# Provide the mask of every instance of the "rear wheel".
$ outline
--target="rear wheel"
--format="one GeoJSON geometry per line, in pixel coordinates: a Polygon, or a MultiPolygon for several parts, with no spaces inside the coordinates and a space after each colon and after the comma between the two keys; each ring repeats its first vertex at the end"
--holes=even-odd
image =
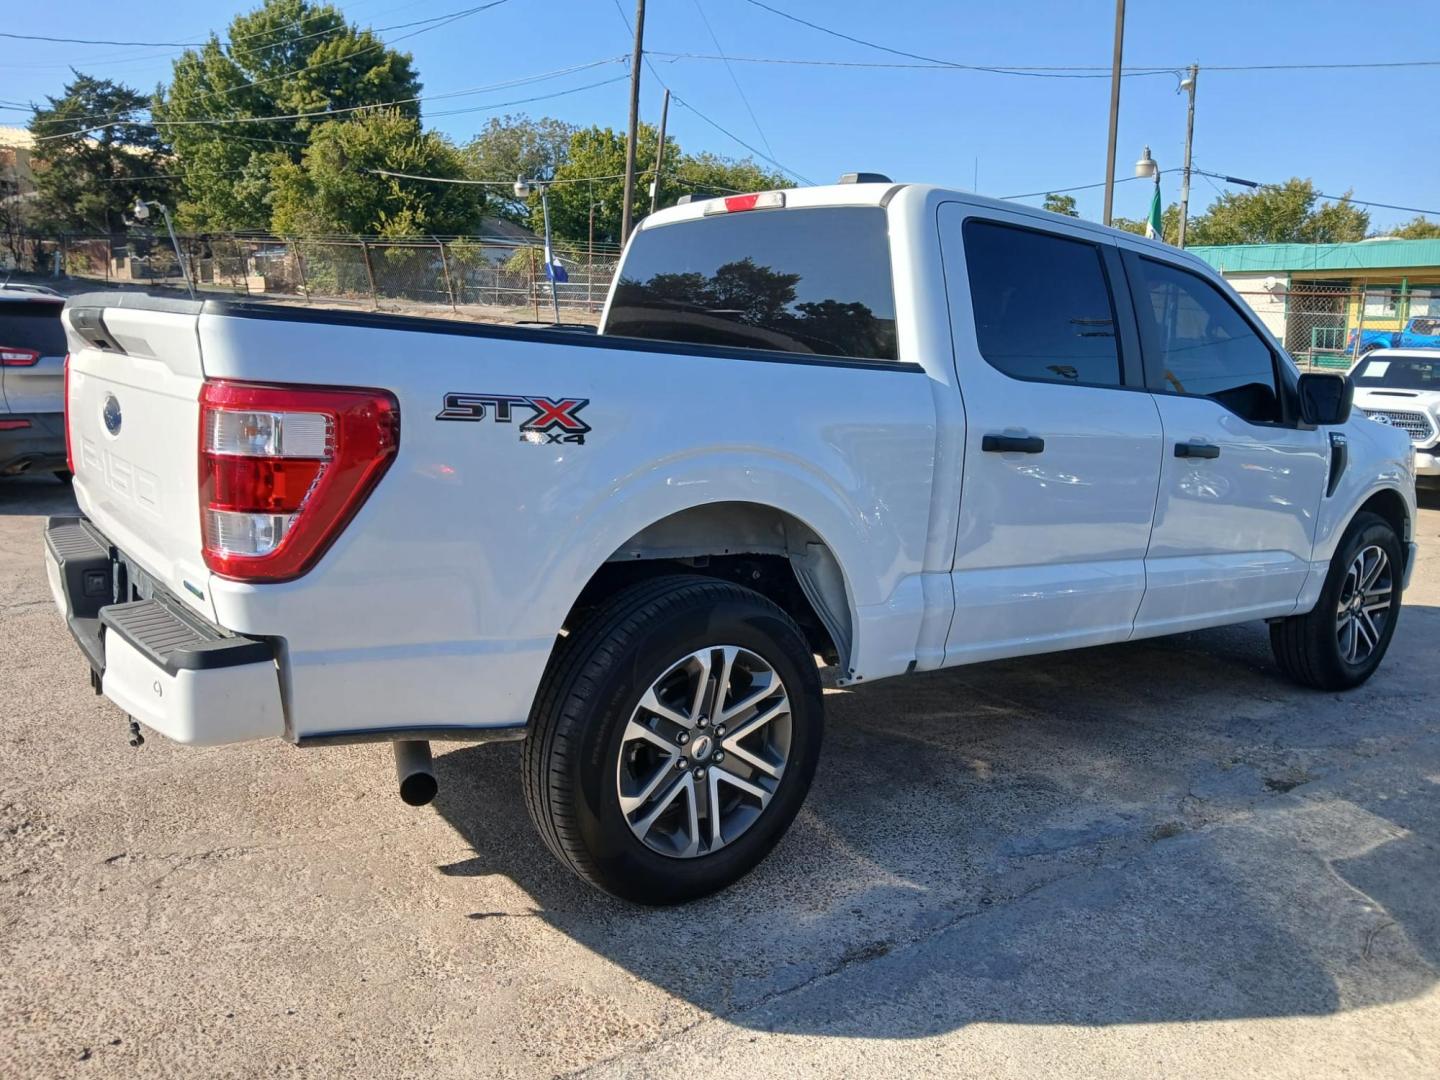
{"type": "Polygon", "coordinates": [[[1297,682],[1323,690],[1349,689],[1366,681],[1378,667],[1391,641],[1400,609],[1404,554],[1400,538],[1388,521],[1371,512],[1357,514],[1335,554],[1319,601],[1312,611],[1271,625],[1272,648],[1281,669],[1297,682]]]}
{"type": "Polygon", "coordinates": [[[616,896],[643,903],[659,904],[686,901],[726,886],[759,864],[793,820],[807,792],[818,758],[823,725],[818,670],[802,632],[785,612],[759,594],[728,582],[679,575],[646,582],[618,593],[557,648],[531,715],[524,757],[526,798],[531,815],[551,850],[581,877],[616,896]]]}

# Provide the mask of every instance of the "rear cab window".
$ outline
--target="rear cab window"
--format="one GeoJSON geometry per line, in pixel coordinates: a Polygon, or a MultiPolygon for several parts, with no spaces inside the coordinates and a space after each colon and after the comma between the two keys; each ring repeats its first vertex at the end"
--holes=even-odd
{"type": "Polygon", "coordinates": [[[603,334],[684,343],[879,361],[897,360],[896,314],[886,211],[878,207],[814,207],[719,214],[640,230],[633,239],[603,327],[603,334]]]}
{"type": "Polygon", "coordinates": [[[37,351],[42,357],[63,357],[68,350],[61,317],[63,302],[23,298],[19,299],[0,299],[0,347],[15,350],[37,351]]]}

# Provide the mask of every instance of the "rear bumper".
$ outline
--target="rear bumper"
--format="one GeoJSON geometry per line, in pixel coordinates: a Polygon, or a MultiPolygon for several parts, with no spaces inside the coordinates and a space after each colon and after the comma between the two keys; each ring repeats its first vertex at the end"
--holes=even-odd
{"type": "Polygon", "coordinates": [[[22,414],[0,413],[0,476],[16,474],[29,471],[48,471],[66,468],[63,413],[22,414]],[[23,427],[12,427],[8,425],[24,423],[23,427]]]}
{"type": "Polygon", "coordinates": [[[99,691],[143,725],[182,744],[213,745],[284,735],[285,725],[274,644],[270,641],[234,635],[201,619],[155,585],[146,585],[147,596],[138,596],[125,577],[123,559],[106,538],[82,518],[50,518],[45,529],[46,567],[53,598],[91,669],[99,691]]]}

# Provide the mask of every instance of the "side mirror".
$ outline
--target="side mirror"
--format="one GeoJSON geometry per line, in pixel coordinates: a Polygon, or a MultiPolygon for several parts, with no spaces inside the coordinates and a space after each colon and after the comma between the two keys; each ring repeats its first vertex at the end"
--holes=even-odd
{"type": "Polygon", "coordinates": [[[1353,401],[1354,387],[1348,375],[1313,373],[1303,373],[1298,378],[1298,392],[1301,418],[1305,423],[1318,426],[1344,424],[1350,416],[1353,401]]]}

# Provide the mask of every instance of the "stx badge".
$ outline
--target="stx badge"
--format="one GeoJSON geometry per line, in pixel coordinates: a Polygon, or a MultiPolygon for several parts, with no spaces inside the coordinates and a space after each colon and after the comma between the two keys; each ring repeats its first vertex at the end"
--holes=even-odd
{"type": "Polygon", "coordinates": [[[519,423],[520,439],[527,442],[583,444],[590,426],[576,415],[589,403],[588,399],[574,398],[552,399],[538,396],[473,393],[447,393],[444,398],[444,408],[436,415],[436,420],[478,422],[491,416],[495,422],[505,424],[514,422],[516,409],[528,410],[533,414],[519,423]]]}

